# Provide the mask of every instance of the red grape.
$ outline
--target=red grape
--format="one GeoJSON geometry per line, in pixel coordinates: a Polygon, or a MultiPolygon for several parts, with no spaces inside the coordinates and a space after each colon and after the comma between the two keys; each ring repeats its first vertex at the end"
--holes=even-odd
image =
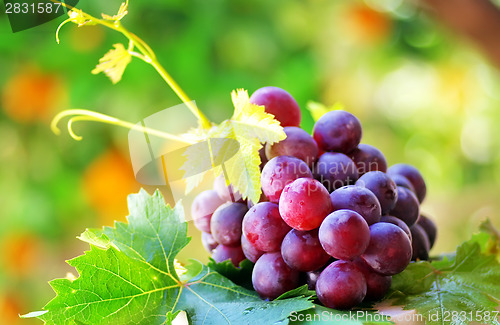
{"type": "Polygon", "coordinates": [[[293,228],[299,230],[311,230],[319,227],[324,218],[332,211],[332,203],[328,191],[319,181],[308,178],[299,178],[286,186],[283,191],[279,203],[279,211],[281,216],[286,223],[293,228]]]}
{"type": "Polygon", "coordinates": [[[191,210],[191,215],[193,218],[195,227],[201,231],[209,233],[211,232],[210,227],[210,223],[213,212],[221,205],[225,202],[217,195],[216,191],[211,190],[207,190],[202,192],[196,196],[192,203],[191,210]]]}
{"type": "Polygon", "coordinates": [[[283,140],[272,145],[266,145],[266,157],[269,159],[279,156],[292,156],[300,159],[307,163],[310,167],[315,162],[318,156],[318,147],[313,137],[303,130],[297,127],[285,127],[284,131],[287,137],[283,140]]]}
{"type": "Polygon", "coordinates": [[[281,247],[281,243],[286,234],[290,231],[290,227],[284,222],[279,213],[278,204],[269,202],[264,202],[254,205],[245,215],[243,221],[243,232],[250,244],[252,244],[257,250],[268,252],[278,251],[281,247]]]}
{"type": "Polygon", "coordinates": [[[396,203],[397,199],[397,190],[396,185],[392,179],[386,174],[382,172],[378,171],[372,171],[365,174],[359,178],[355,185],[365,187],[374,193],[378,200],[381,206],[382,214],[386,214],[393,208],[396,203]]]}
{"type": "Polygon", "coordinates": [[[430,219],[422,214],[421,214],[417,222],[417,224],[423,228],[427,235],[429,239],[430,244],[430,248],[432,248],[435,242],[437,234],[437,228],[434,222],[430,219]]]}
{"type": "Polygon", "coordinates": [[[393,216],[382,216],[380,222],[384,222],[393,224],[399,227],[407,234],[409,239],[412,240],[412,237],[411,232],[409,227],[405,222],[400,219],[393,216]]]}
{"type": "Polygon", "coordinates": [[[344,209],[352,210],[360,214],[366,221],[370,225],[379,221],[381,217],[381,209],[380,204],[376,196],[369,190],[363,187],[352,185],[342,187],[332,192],[330,195],[334,211],[344,209]]]}
{"type": "Polygon", "coordinates": [[[388,168],[387,172],[390,176],[395,175],[400,175],[406,177],[410,181],[413,186],[415,190],[416,195],[420,203],[423,201],[426,195],[426,191],[427,191],[425,182],[422,175],[417,168],[411,165],[405,164],[396,164],[388,168]]]}
{"type": "Polygon", "coordinates": [[[218,263],[222,262],[226,260],[231,260],[234,266],[238,267],[240,262],[244,260],[245,256],[240,246],[233,246],[219,245],[213,250],[212,258],[218,263]]]}
{"type": "Polygon", "coordinates": [[[248,210],[246,204],[238,203],[227,202],[216,209],[216,210],[212,216],[211,223],[211,234],[218,243],[228,246],[239,246],[242,233],[242,221],[245,214],[248,210]]]}
{"type": "Polygon", "coordinates": [[[363,274],[365,278],[367,286],[367,290],[365,300],[370,301],[374,301],[379,300],[383,298],[390,288],[392,281],[392,276],[384,276],[376,273],[367,265],[365,261],[360,258],[356,258],[353,262],[357,267],[363,274]]]}
{"type": "Polygon", "coordinates": [[[255,264],[252,274],[252,283],[255,290],[263,299],[274,299],[284,293],[297,287],[299,280],[299,272],[292,269],[285,263],[280,253],[278,252],[274,252],[272,253],[266,253],[259,258],[255,264]]]}
{"type": "Polygon", "coordinates": [[[203,247],[208,251],[206,252],[212,253],[215,248],[219,245],[215,240],[211,234],[206,232],[202,232],[202,234],[201,238],[203,247]]]}
{"type": "Polygon", "coordinates": [[[345,153],[349,153],[357,147],[362,137],[362,130],[360,121],[355,116],[348,112],[340,110],[326,112],[314,125],[313,136],[319,147],[325,151],[332,151],[345,153]]]}
{"type": "Polygon", "coordinates": [[[319,239],[323,248],[328,254],[337,259],[348,260],[352,259],[364,253],[370,241],[370,229],[364,218],[356,212],[349,210],[336,210],[325,218],[319,229],[319,239]]]}
{"type": "Polygon", "coordinates": [[[354,162],[347,156],[341,153],[337,153],[325,152],[319,159],[314,168],[314,177],[322,183],[330,192],[345,185],[353,184],[358,178],[358,171],[354,162]]]}
{"type": "Polygon", "coordinates": [[[237,191],[234,190],[232,185],[226,185],[226,181],[223,175],[219,175],[214,181],[214,186],[213,184],[214,189],[222,200],[224,200],[224,202],[239,202],[243,201],[242,198],[241,194],[237,191]]]}
{"type": "Polygon", "coordinates": [[[275,119],[279,121],[282,127],[289,126],[299,126],[301,121],[301,111],[295,99],[287,92],[281,88],[268,86],[270,87],[264,87],[257,90],[251,95],[250,102],[254,104],[264,106],[267,113],[274,115],[275,119]]]}
{"type": "Polygon", "coordinates": [[[399,227],[390,223],[381,222],[370,226],[370,242],[367,249],[361,256],[366,263],[376,272],[383,275],[394,275],[404,270],[411,260],[412,254],[412,250],[411,243],[406,233],[399,227]]]}
{"type": "Polygon", "coordinates": [[[385,157],[381,151],[375,147],[367,144],[359,144],[358,147],[349,153],[349,157],[354,161],[357,167],[360,176],[368,172],[373,171],[379,171],[386,172],[387,168],[387,162],[385,157]]]}
{"type": "Polygon", "coordinates": [[[277,203],[285,186],[297,179],[302,177],[311,178],[313,177],[311,171],[305,162],[297,158],[288,156],[281,156],[271,159],[264,167],[261,176],[261,183],[262,189],[269,201],[277,203]]]}
{"type": "Polygon", "coordinates": [[[245,236],[244,233],[241,238],[241,247],[246,258],[252,262],[255,263],[265,252],[258,250],[255,246],[251,244],[245,236]]]}
{"type": "Polygon", "coordinates": [[[367,286],[365,278],[363,274],[353,263],[346,261],[335,261],[325,268],[321,273],[316,282],[316,292],[319,300],[327,307],[335,309],[349,309],[360,303],[365,297],[367,290],[367,286]]]}
{"type": "Polygon", "coordinates": [[[404,221],[408,226],[412,226],[416,222],[419,217],[420,213],[419,203],[417,197],[409,189],[402,187],[397,187],[397,200],[395,206],[391,209],[390,214],[404,221]]]}
{"type": "Polygon", "coordinates": [[[410,229],[412,236],[412,260],[418,260],[416,259],[424,260],[428,260],[429,258],[430,242],[428,237],[425,231],[422,227],[415,223],[410,229]]]}
{"type": "Polygon", "coordinates": [[[281,254],[285,262],[293,269],[304,272],[316,270],[325,265],[329,261],[330,257],[323,249],[318,238],[318,231],[317,229],[309,231],[301,231],[293,229],[284,237],[281,247],[281,254]]]}

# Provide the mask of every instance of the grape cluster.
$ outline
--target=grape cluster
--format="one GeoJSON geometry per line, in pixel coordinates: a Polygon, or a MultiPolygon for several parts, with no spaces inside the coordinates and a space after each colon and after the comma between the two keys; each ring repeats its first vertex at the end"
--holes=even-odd
{"type": "Polygon", "coordinates": [[[426,194],[426,185],[420,172],[411,165],[399,164],[388,167],[383,153],[375,147],[360,143],[362,136],[361,122],[353,115],[343,110],[331,111],[323,115],[315,124],[312,136],[298,127],[300,122],[300,110],[292,96],[280,88],[266,87],[256,91],[250,98],[252,103],[265,106],[266,111],[274,115],[284,128],[287,138],[279,143],[265,146],[261,152],[262,162],[261,184],[263,195],[259,204],[248,204],[221,176],[216,179],[213,190],[203,192],[196,197],[192,206],[192,214],[196,227],[202,231],[202,242],[217,263],[229,259],[236,266],[246,258],[255,264],[252,276],[253,287],[263,299],[274,299],[283,293],[304,284],[315,290],[321,303],[330,308],[348,309],[366,300],[371,301],[381,299],[390,288],[392,276],[404,270],[412,260],[428,259],[430,249],[434,243],[437,229],[433,221],[421,214],[420,205],[426,194]]]}

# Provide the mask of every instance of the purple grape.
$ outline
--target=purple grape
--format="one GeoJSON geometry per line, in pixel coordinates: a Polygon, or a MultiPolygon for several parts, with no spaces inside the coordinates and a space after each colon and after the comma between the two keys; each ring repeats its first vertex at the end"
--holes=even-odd
{"type": "Polygon", "coordinates": [[[206,232],[202,232],[202,234],[201,238],[203,247],[208,251],[206,252],[212,253],[215,248],[219,245],[215,240],[211,234],[206,232]]]}
{"type": "Polygon", "coordinates": [[[361,256],[364,261],[376,272],[382,275],[394,275],[404,270],[411,261],[412,253],[411,243],[406,233],[399,227],[390,223],[381,222],[370,226],[370,242],[367,249],[361,256]]]}
{"type": "Polygon", "coordinates": [[[297,127],[285,127],[284,131],[287,137],[283,140],[275,144],[266,146],[266,157],[269,159],[279,156],[292,156],[302,160],[310,166],[315,162],[318,156],[318,147],[312,136],[302,129],[297,127]]]}
{"type": "Polygon", "coordinates": [[[346,260],[350,260],[364,253],[370,241],[370,229],[364,218],[356,212],[349,210],[336,210],[325,218],[319,229],[319,239],[324,250],[331,256],[338,259],[346,260]]]}
{"type": "Polygon", "coordinates": [[[280,249],[282,240],[291,229],[283,220],[280,215],[279,212],[278,204],[269,202],[263,202],[255,205],[245,214],[243,221],[243,233],[251,244],[257,249],[261,251],[270,252],[278,251],[280,249]]]}
{"type": "Polygon", "coordinates": [[[279,121],[282,127],[291,126],[299,126],[301,121],[301,111],[295,99],[287,92],[281,88],[268,86],[270,87],[264,87],[257,90],[251,95],[250,102],[254,104],[264,106],[267,113],[274,115],[275,119],[279,121]]]}
{"type": "Polygon", "coordinates": [[[353,185],[349,185],[340,188],[332,192],[330,195],[333,207],[333,211],[344,209],[352,210],[360,214],[366,221],[370,225],[379,221],[381,217],[381,209],[380,204],[376,196],[369,190],[363,187],[353,185]]]}
{"type": "Polygon", "coordinates": [[[241,194],[237,191],[234,190],[232,185],[227,186],[226,181],[223,175],[219,175],[219,176],[215,178],[213,187],[221,199],[225,202],[243,202],[241,194]]]}
{"type": "Polygon", "coordinates": [[[419,203],[417,197],[409,189],[402,187],[397,187],[397,200],[395,206],[391,209],[390,214],[402,220],[409,226],[411,226],[418,220],[420,213],[419,203]]]}
{"type": "Polygon", "coordinates": [[[387,172],[387,162],[385,157],[381,151],[375,147],[367,144],[359,144],[357,148],[352,151],[349,156],[355,163],[357,167],[359,175],[361,176],[366,173],[372,171],[378,171],[387,172]]]}
{"type": "Polygon", "coordinates": [[[286,186],[283,191],[279,203],[279,212],[284,221],[291,227],[298,230],[311,230],[319,227],[324,218],[332,211],[332,205],[328,191],[319,181],[309,178],[299,178],[286,186]]]}
{"type": "Polygon", "coordinates": [[[323,249],[318,238],[318,231],[317,229],[309,231],[301,231],[293,229],[284,237],[281,247],[281,254],[287,265],[293,269],[304,272],[313,271],[318,269],[325,265],[329,261],[330,257],[323,249]]]}
{"type": "Polygon", "coordinates": [[[391,177],[397,186],[405,187],[414,193],[415,193],[415,190],[413,186],[409,180],[405,177],[401,175],[393,174],[395,175],[391,175],[391,177]]]}
{"type": "Polygon", "coordinates": [[[226,260],[231,260],[234,266],[238,267],[240,262],[244,260],[245,256],[240,246],[228,246],[220,244],[213,251],[212,258],[218,263],[222,262],[226,260]]]}
{"type": "Polygon", "coordinates": [[[426,195],[426,191],[427,191],[425,182],[422,175],[416,167],[406,164],[396,164],[388,168],[387,172],[390,176],[395,175],[400,175],[406,177],[410,181],[413,186],[415,190],[416,195],[420,203],[423,201],[426,195]]]}
{"type": "Polygon", "coordinates": [[[381,210],[383,215],[389,212],[393,208],[396,203],[397,199],[397,190],[396,185],[392,179],[386,174],[382,172],[378,171],[373,171],[365,174],[359,178],[355,185],[366,188],[373,192],[377,198],[381,206],[381,210]]]}
{"type": "Polygon", "coordinates": [[[314,177],[321,182],[330,192],[345,185],[353,184],[358,178],[358,172],[355,164],[347,155],[340,153],[336,153],[324,152],[319,159],[314,168],[314,177]]]}
{"type": "Polygon", "coordinates": [[[435,242],[437,234],[437,228],[434,222],[430,219],[422,214],[421,214],[419,220],[418,218],[417,224],[423,228],[427,235],[430,243],[430,248],[432,248],[435,242]]]}
{"type": "Polygon", "coordinates": [[[365,261],[360,258],[356,258],[353,262],[356,266],[363,274],[365,278],[367,286],[365,301],[374,301],[382,299],[389,290],[392,282],[392,276],[384,276],[376,273],[367,265],[365,261]]]}
{"type": "Polygon", "coordinates": [[[196,196],[192,203],[191,208],[191,214],[196,228],[203,232],[211,233],[210,223],[213,212],[221,205],[225,202],[218,196],[216,191],[211,190],[207,190],[202,192],[196,196]]]}
{"type": "Polygon", "coordinates": [[[313,136],[317,143],[319,148],[325,151],[332,151],[345,153],[349,153],[357,147],[362,137],[362,129],[360,121],[355,116],[348,112],[340,110],[325,113],[314,125],[313,136]]]}
{"type": "Polygon", "coordinates": [[[252,262],[255,263],[265,252],[259,250],[252,245],[245,236],[244,233],[241,238],[241,247],[246,258],[252,262]]]}
{"type": "Polygon", "coordinates": [[[349,309],[361,303],[365,297],[367,290],[367,284],[363,274],[353,263],[346,261],[335,261],[325,268],[321,273],[316,282],[316,292],[319,300],[327,307],[335,309],[349,309]]]}
{"type": "Polygon", "coordinates": [[[299,283],[299,272],[292,269],[285,263],[279,252],[274,252],[272,253],[265,253],[259,258],[255,264],[252,275],[252,281],[254,289],[262,298],[271,300],[276,298],[282,294],[297,287],[299,283]]]}
{"type": "Polygon", "coordinates": [[[412,238],[409,226],[406,223],[400,219],[393,216],[382,216],[380,222],[384,222],[393,224],[399,227],[407,234],[411,242],[412,238]]]}
{"type": "Polygon", "coordinates": [[[297,158],[288,156],[281,156],[271,159],[264,167],[261,176],[261,183],[262,189],[269,201],[277,203],[285,186],[299,178],[312,178],[313,176],[310,169],[305,162],[297,158]]]}
{"type": "Polygon", "coordinates": [[[410,229],[412,236],[412,260],[418,260],[416,259],[424,260],[429,260],[430,243],[429,239],[425,231],[422,227],[415,223],[410,229]]]}
{"type": "Polygon", "coordinates": [[[218,243],[228,246],[240,246],[240,242],[242,233],[242,222],[245,214],[248,210],[246,204],[227,202],[216,209],[212,216],[211,223],[211,234],[218,243]]]}

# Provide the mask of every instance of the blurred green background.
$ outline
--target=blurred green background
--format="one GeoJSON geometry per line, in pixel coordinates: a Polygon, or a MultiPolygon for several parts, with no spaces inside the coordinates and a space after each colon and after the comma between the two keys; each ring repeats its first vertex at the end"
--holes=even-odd
{"type": "MultiPolygon", "coordinates": [[[[165,67],[204,112],[215,122],[228,118],[232,112],[230,90],[243,87],[251,92],[263,86],[272,85],[287,89],[303,109],[303,129],[312,130],[313,120],[305,108],[308,100],[315,100],[329,105],[339,102],[360,118],[364,127],[363,142],[377,146],[386,154],[389,164],[404,162],[413,164],[421,170],[428,184],[428,195],[422,209],[437,222],[440,233],[433,254],[450,251],[477,229],[479,222],[487,217],[500,227],[500,129],[500,77],[497,69],[475,46],[452,29],[447,29],[420,9],[402,0],[366,1],[284,1],[200,0],[130,1],[129,12],[123,23],[152,47],[165,67]]],[[[23,32],[12,33],[3,7],[0,17],[0,324],[18,324],[17,314],[40,309],[54,294],[45,282],[73,270],[63,262],[81,253],[88,246],[75,239],[85,228],[112,225],[113,220],[124,220],[127,214],[126,195],[141,188],[134,179],[129,157],[126,130],[105,125],[81,123],[74,128],[85,138],[77,143],[63,131],[60,137],[49,130],[50,119],[59,111],[69,108],[90,109],[133,122],[181,102],[151,67],[136,59],[130,64],[120,83],[114,85],[103,75],[90,74],[101,56],[116,43],[126,41],[120,34],[95,26],[79,28],[69,24],[60,31],[61,45],[55,43],[55,30],[65,17],[23,32]]],[[[78,5],[92,14],[115,13],[121,2],[89,0],[78,5]]],[[[193,241],[180,259],[192,257],[207,261],[207,255],[200,246],[199,233],[190,225],[193,241]]]]}

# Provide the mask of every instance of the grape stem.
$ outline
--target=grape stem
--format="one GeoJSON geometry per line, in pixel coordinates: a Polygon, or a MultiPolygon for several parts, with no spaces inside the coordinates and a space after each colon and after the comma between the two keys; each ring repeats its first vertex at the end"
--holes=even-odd
{"type": "Polygon", "coordinates": [[[67,124],[68,132],[72,138],[78,141],[82,140],[82,137],[76,134],[73,130],[73,123],[79,121],[93,121],[120,126],[128,129],[143,132],[163,138],[189,144],[194,144],[195,142],[176,135],[142,126],[140,123],[136,123],[136,124],[121,120],[114,117],[84,109],[72,109],[70,110],[66,110],[56,115],[51,123],[51,129],[56,135],[60,135],[60,130],[57,125],[63,118],[71,116],[67,124]]]}
{"type": "MultiPolygon", "coordinates": [[[[133,33],[127,30],[121,23],[119,19],[113,20],[100,19],[86,13],[80,11],[84,18],[89,22],[102,25],[111,29],[119,32],[127,38],[131,43],[135,47],[140,51],[140,54],[129,50],[129,53],[134,56],[153,66],[163,79],[183,102],[187,106],[200,122],[201,126],[205,129],[209,129],[211,127],[211,123],[208,119],[193,103],[193,102],[172,77],[160,63],[152,49],[143,40],[133,33]]],[[[68,9],[73,10],[72,6],[57,0],[50,0],[56,3],[59,3],[68,9]]],[[[57,34],[61,26],[72,20],[71,16],[59,26],[56,35],[58,40],[57,34]]],[[[126,3],[128,6],[128,1],[126,3]]]]}

